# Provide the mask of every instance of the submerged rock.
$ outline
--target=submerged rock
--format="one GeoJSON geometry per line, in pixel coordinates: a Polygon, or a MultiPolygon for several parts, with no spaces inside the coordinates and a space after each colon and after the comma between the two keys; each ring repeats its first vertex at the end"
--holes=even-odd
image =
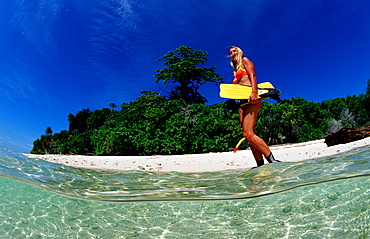
{"type": "Polygon", "coordinates": [[[370,126],[366,126],[368,127],[356,128],[343,128],[336,132],[328,135],[326,137],[324,142],[328,145],[326,146],[331,146],[339,144],[349,143],[350,142],[359,140],[370,136],[370,126]]]}

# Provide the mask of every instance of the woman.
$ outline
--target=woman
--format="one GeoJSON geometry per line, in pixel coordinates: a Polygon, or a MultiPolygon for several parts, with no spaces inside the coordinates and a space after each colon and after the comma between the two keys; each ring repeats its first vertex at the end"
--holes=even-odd
{"type": "Polygon", "coordinates": [[[280,161],[274,159],[274,157],[270,150],[268,146],[260,137],[256,135],[255,130],[255,126],[257,119],[258,112],[261,108],[262,104],[258,97],[257,80],[254,65],[247,57],[244,57],[243,51],[239,47],[233,46],[229,48],[229,53],[231,60],[231,65],[234,70],[234,78],[233,83],[252,87],[252,93],[249,98],[249,104],[242,106],[239,110],[240,121],[243,133],[244,138],[249,141],[252,152],[257,163],[257,167],[264,165],[264,161],[262,156],[263,154],[269,163],[280,162],[280,161]]]}

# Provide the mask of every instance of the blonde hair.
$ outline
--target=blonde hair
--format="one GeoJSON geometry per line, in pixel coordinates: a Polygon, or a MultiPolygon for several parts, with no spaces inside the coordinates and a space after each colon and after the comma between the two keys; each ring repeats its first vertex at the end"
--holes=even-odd
{"type": "Polygon", "coordinates": [[[231,46],[230,48],[229,46],[229,51],[230,53],[230,49],[235,48],[238,53],[235,61],[231,60],[230,64],[233,68],[236,73],[240,68],[243,69],[244,69],[242,59],[243,61],[244,55],[243,51],[239,47],[235,46],[231,46]]]}

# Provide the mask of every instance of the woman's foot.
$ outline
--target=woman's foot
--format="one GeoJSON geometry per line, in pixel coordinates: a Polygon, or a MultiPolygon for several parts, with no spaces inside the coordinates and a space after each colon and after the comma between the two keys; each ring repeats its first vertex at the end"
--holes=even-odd
{"type": "Polygon", "coordinates": [[[257,166],[255,167],[250,168],[253,169],[254,169],[264,165],[264,161],[263,160],[261,161],[255,161],[257,162],[257,166]]]}
{"type": "Polygon", "coordinates": [[[275,159],[272,153],[270,151],[270,154],[267,158],[266,156],[266,160],[270,163],[279,162],[282,162],[280,161],[275,159]]]}

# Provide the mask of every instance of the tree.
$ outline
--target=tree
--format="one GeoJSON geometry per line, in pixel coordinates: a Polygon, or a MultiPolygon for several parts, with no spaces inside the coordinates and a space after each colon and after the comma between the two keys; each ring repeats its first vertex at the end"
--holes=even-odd
{"type": "Polygon", "coordinates": [[[72,113],[68,114],[69,128],[69,132],[72,133],[81,133],[86,131],[87,127],[87,120],[89,117],[91,113],[89,109],[88,108],[80,111],[75,115],[71,114],[72,113]]]}
{"type": "Polygon", "coordinates": [[[174,100],[181,99],[190,104],[193,103],[203,103],[207,102],[206,98],[201,95],[198,91],[200,86],[207,82],[213,82],[217,84],[223,82],[222,78],[215,71],[216,67],[205,68],[198,65],[204,65],[207,60],[208,55],[207,52],[199,50],[194,50],[190,47],[186,46],[181,46],[174,51],[171,51],[166,55],[160,58],[158,61],[164,60],[165,69],[157,70],[155,76],[157,78],[156,82],[163,80],[163,83],[172,83],[175,85],[169,96],[169,98],[174,100]]]}
{"type": "Polygon", "coordinates": [[[87,128],[88,130],[92,130],[97,129],[102,126],[107,119],[116,112],[108,108],[104,108],[102,109],[98,109],[92,112],[86,120],[87,128]]]}
{"type": "Polygon", "coordinates": [[[113,112],[113,110],[118,106],[114,103],[110,103],[109,106],[113,112]]]}
{"type": "Polygon", "coordinates": [[[52,135],[53,133],[53,132],[50,126],[48,126],[45,131],[45,135],[52,135]]]}
{"type": "Polygon", "coordinates": [[[367,82],[367,85],[365,97],[365,109],[368,111],[370,111],[370,78],[367,82]]]}

